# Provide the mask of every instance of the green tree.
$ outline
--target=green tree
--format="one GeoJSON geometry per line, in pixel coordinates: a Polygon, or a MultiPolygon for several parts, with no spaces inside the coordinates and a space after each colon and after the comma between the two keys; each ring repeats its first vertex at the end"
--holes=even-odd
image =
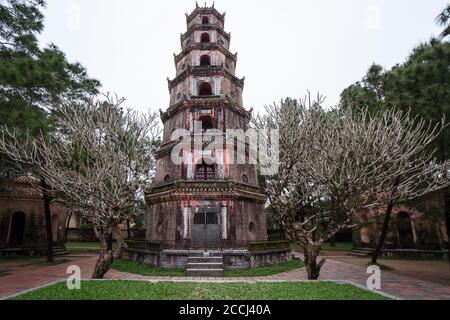
{"type": "Polygon", "coordinates": [[[19,105],[38,106],[45,109],[49,109],[54,106],[66,101],[85,99],[98,93],[99,82],[88,77],[86,69],[78,63],[68,63],[64,53],[53,44],[43,49],[39,48],[37,36],[43,29],[43,16],[40,10],[45,6],[44,1],[36,0],[3,0],[0,5],[0,57],[2,62],[0,66],[0,103],[12,107],[19,105]]]}
{"type": "Polygon", "coordinates": [[[449,35],[450,35],[450,4],[448,4],[444,10],[437,16],[436,20],[437,24],[438,24],[445,28],[444,29],[441,34],[442,39],[443,38],[449,35]]]}
{"type": "MultiPolygon", "coordinates": [[[[68,62],[64,53],[53,44],[41,50],[36,36],[43,31],[44,23],[44,17],[41,10],[45,5],[44,0],[0,0],[0,126],[5,126],[18,130],[21,134],[22,139],[26,137],[46,136],[52,129],[51,112],[54,107],[63,103],[86,100],[98,93],[99,81],[89,78],[86,70],[81,64],[68,62]]],[[[40,176],[45,208],[46,230],[48,242],[48,262],[53,261],[50,203],[51,199],[47,193],[47,182],[40,176]]],[[[8,172],[15,168],[15,164],[4,154],[0,154],[0,172],[8,172]]]]}
{"type": "Polygon", "coordinates": [[[387,80],[388,76],[385,71],[380,65],[372,64],[363,79],[349,86],[348,88],[344,89],[341,95],[341,106],[345,107],[349,107],[355,110],[359,110],[366,107],[372,114],[387,107],[388,102],[386,101],[387,89],[387,80]]]}

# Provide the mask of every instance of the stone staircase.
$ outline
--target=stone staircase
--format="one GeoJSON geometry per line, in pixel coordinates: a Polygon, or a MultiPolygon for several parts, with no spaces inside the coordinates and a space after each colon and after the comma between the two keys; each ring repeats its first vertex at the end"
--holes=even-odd
{"type": "Polygon", "coordinates": [[[223,263],[223,257],[221,253],[202,252],[204,253],[199,253],[193,254],[188,257],[187,272],[187,276],[196,277],[206,276],[213,277],[219,277],[223,276],[224,272],[223,263]]]}
{"type": "Polygon", "coordinates": [[[374,251],[374,249],[370,248],[353,248],[348,254],[348,255],[356,257],[367,257],[372,255],[374,251]]]}
{"type": "Polygon", "coordinates": [[[53,252],[54,256],[68,255],[67,254],[69,253],[66,250],[65,246],[63,245],[55,245],[53,248],[53,252]]]}
{"type": "MultiPolygon", "coordinates": [[[[29,256],[40,255],[45,256],[47,252],[47,247],[45,246],[40,246],[42,247],[24,248],[10,248],[0,249],[0,256],[29,256]]],[[[66,250],[65,245],[54,244],[53,248],[53,252],[54,256],[58,256],[67,255],[69,252],[66,250]]]]}

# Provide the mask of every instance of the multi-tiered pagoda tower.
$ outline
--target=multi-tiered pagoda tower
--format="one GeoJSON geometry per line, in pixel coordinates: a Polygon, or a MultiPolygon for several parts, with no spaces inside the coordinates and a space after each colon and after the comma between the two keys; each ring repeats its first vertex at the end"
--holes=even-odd
{"type": "Polygon", "coordinates": [[[186,14],[187,30],[181,37],[181,53],[174,56],[176,71],[174,80],[168,80],[170,95],[170,107],[160,115],[164,125],[163,143],[157,153],[157,171],[153,188],[146,196],[148,215],[146,239],[163,244],[164,248],[183,249],[199,248],[204,249],[245,247],[249,241],[266,240],[267,236],[264,208],[265,198],[258,185],[256,166],[252,164],[236,164],[236,159],[230,159],[227,150],[231,146],[225,143],[226,129],[238,129],[247,130],[252,113],[244,108],[242,97],[244,80],[235,76],[237,55],[229,52],[231,34],[224,31],[225,14],[220,13],[213,7],[197,7],[190,15],[186,14]],[[201,135],[203,140],[210,140],[213,134],[216,142],[220,141],[221,148],[215,148],[211,150],[196,150],[194,146],[180,152],[184,163],[180,164],[173,163],[171,155],[181,140],[172,138],[172,133],[177,129],[185,129],[193,136],[201,135]],[[194,130],[195,123],[201,124],[203,131],[199,132],[194,130]],[[207,133],[207,129],[216,129],[215,133],[207,133]]]}

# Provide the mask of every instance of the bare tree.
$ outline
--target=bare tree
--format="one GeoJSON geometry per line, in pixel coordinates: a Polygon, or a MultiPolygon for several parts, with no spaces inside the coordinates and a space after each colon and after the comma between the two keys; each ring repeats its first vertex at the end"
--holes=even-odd
{"type": "Polygon", "coordinates": [[[409,113],[401,113],[391,109],[383,114],[381,120],[386,124],[386,128],[396,129],[386,133],[391,141],[389,157],[385,159],[385,170],[390,170],[390,176],[385,181],[378,193],[377,205],[386,207],[381,234],[375,251],[372,257],[372,263],[375,264],[384,244],[390,221],[392,210],[399,203],[412,200],[437,190],[446,188],[449,184],[449,171],[448,161],[440,166],[434,158],[436,150],[428,150],[433,141],[438,138],[445,125],[443,118],[441,123],[432,127],[431,123],[417,117],[411,118],[409,113]]]}
{"type": "MultiPolygon", "coordinates": [[[[407,183],[415,188],[408,189],[403,187],[397,191],[412,197],[441,188],[450,181],[445,173],[449,163],[437,164],[430,155],[423,158],[423,166],[413,169],[408,167],[418,162],[408,162],[404,156],[423,151],[439,130],[436,128],[426,136],[419,138],[422,131],[424,122],[417,123],[418,119],[410,119],[409,115],[394,110],[377,114],[373,116],[364,111],[357,114],[340,110],[325,111],[319,107],[323,100],[320,95],[312,102],[309,96],[302,101],[288,100],[266,107],[266,115],[256,118],[254,125],[263,132],[268,132],[266,128],[279,129],[280,140],[279,144],[280,154],[278,174],[267,178],[266,193],[275,212],[275,217],[283,227],[288,239],[300,245],[303,249],[309,279],[317,279],[325,260],[317,261],[321,245],[340,231],[355,227],[355,213],[362,209],[381,204],[395,177],[414,171],[407,183]],[[415,152],[405,147],[405,140],[411,140],[408,145],[415,152]]],[[[271,140],[268,134],[265,139],[271,140]]]]}
{"type": "Polygon", "coordinates": [[[160,133],[156,113],[142,116],[132,110],[123,110],[121,106],[124,99],[111,99],[107,96],[105,101],[93,101],[87,104],[65,105],[57,108],[54,112],[58,130],[47,140],[42,137],[24,144],[18,141],[16,132],[3,128],[0,140],[0,150],[5,151],[15,162],[38,167],[40,173],[52,187],[57,190],[72,210],[81,213],[82,217],[93,227],[101,243],[101,250],[92,278],[103,278],[113,261],[121,255],[124,243],[119,224],[127,220],[134,211],[129,209],[135,206],[149,182],[154,164],[154,142],[160,133]],[[108,248],[108,240],[113,235],[117,243],[116,249],[108,248]],[[37,160],[45,158],[45,162],[37,160]]]}

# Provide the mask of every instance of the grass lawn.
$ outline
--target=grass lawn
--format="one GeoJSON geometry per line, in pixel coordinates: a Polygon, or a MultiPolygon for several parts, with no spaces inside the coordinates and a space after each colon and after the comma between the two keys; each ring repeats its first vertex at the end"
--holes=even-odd
{"type": "MultiPolygon", "coordinates": [[[[149,276],[186,276],[186,272],[185,269],[169,269],[153,267],[135,262],[123,260],[115,260],[111,268],[119,271],[149,276]]],[[[304,266],[303,261],[296,259],[291,262],[262,267],[253,268],[248,270],[227,270],[223,273],[225,277],[238,277],[261,276],[265,276],[272,275],[293,270],[304,266]]]]}
{"type": "Polygon", "coordinates": [[[338,284],[330,282],[308,282],[254,283],[230,283],[160,282],[156,283],[141,281],[108,280],[104,281],[82,281],[80,290],[68,290],[64,282],[23,294],[13,299],[18,300],[248,300],[376,300],[389,299],[385,297],[348,284],[338,284]]]}
{"type": "MultiPolygon", "coordinates": [[[[334,247],[333,248],[329,242],[327,242],[323,244],[321,248],[323,250],[331,250],[342,251],[351,251],[353,247],[353,244],[350,242],[336,242],[334,247]]],[[[295,243],[291,243],[290,245],[291,249],[296,250],[301,250],[302,248],[298,245],[295,243]]]]}

